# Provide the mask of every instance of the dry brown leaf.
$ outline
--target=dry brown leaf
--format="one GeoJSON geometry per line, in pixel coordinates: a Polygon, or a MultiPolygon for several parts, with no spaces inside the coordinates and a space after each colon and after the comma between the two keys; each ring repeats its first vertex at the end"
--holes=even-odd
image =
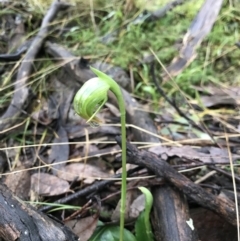
{"type": "Polygon", "coordinates": [[[98,222],[98,218],[94,217],[96,216],[91,216],[78,220],[71,220],[66,222],[65,225],[69,227],[79,238],[79,240],[84,241],[88,241],[91,236],[96,228],[98,222]]]}
{"type": "MultiPolygon", "coordinates": [[[[101,134],[107,135],[108,134],[115,135],[119,135],[120,133],[120,132],[119,128],[111,126],[100,126],[95,128],[89,127],[89,125],[85,123],[83,124],[71,125],[67,124],[65,127],[65,128],[68,133],[69,139],[80,138],[85,137],[87,129],[88,135],[101,134]]],[[[76,114],[75,115],[76,117],[76,114]]]]}
{"type": "Polygon", "coordinates": [[[55,143],[56,144],[52,146],[51,151],[49,158],[49,163],[61,163],[53,166],[52,169],[53,174],[55,174],[56,175],[58,170],[65,166],[67,164],[63,161],[67,161],[69,156],[69,144],[57,144],[60,143],[68,143],[68,136],[66,130],[61,126],[60,126],[57,131],[57,137],[54,138],[53,143],[55,143]]]}
{"type": "Polygon", "coordinates": [[[41,196],[53,196],[63,194],[69,191],[70,186],[68,182],[57,177],[46,173],[36,173],[31,176],[31,190],[41,196]]]}
{"type": "Polygon", "coordinates": [[[105,106],[108,107],[109,111],[116,117],[120,117],[120,112],[118,108],[114,105],[110,103],[105,103],[105,106]]]}
{"type": "Polygon", "coordinates": [[[140,214],[145,208],[145,196],[144,194],[140,194],[133,202],[130,207],[129,212],[130,219],[131,218],[137,218],[140,214]]]}
{"type": "MultiPolygon", "coordinates": [[[[91,153],[98,153],[100,151],[98,147],[97,146],[97,145],[90,144],[86,143],[83,147],[83,149],[82,153],[86,156],[90,155],[88,154],[91,153]]],[[[77,144],[76,147],[78,147],[77,144]]]]}
{"type": "MultiPolygon", "coordinates": [[[[130,219],[129,214],[129,212],[130,206],[133,200],[133,192],[136,190],[131,190],[127,192],[126,197],[125,215],[125,220],[129,220],[130,219]]],[[[112,214],[111,219],[113,221],[119,221],[120,217],[121,200],[120,199],[117,205],[112,214]]]]}
{"type": "MultiPolygon", "coordinates": [[[[229,162],[228,152],[227,149],[214,148],[214,147],[209,148],[209,155],[208,153],[204,153],[199,150],[199,151],[195,150],[193,147],[189,146],[175,147],[170,147],[161,146],[157,147],[153,147],[148,150],[160,156],[164,159],[167,159],[167,157],[177,156],[180,158],[186,158],[190,160],[195,160],[200,161],[204,163],[213,163],[215,162],[220,163],[224,163],[229,162]]],[[[232,155],[233,160],[239,159],[239,155],[232,155]]]]}
{"type": "Polygon", "coordinates": [[[95,166],[83,163],[72,163],[74,164],[70,164],[62,168],[62,169],[58,171],[58,177],[64,180],[71,181],[84,179],[84,183],[90,184],[96,180],[97,179],[98,180],[102,178],[105,178],[110,176],[106,171],[102,171],[98,166],[95,166]]]}
{"type": "Polygon", "coordinates": [[[4,182],[5,184],[15,195],[23,200],[28,200],[29,193],[30,189],[30,175],[29,171],[24,171],[25,167],[24,166],[20,166],[14,169],[14,171],[17,171],[22,170],[22,171],[7,175],[5,180],[4,182]]]}
{"type": "Polygon", "coordinates": [[[219,96],[226,95],[226,94],[234,98],[240,96],[240,90],[239,86],[221,86],[210,85],[202,87],[200,86],[195,86],[193,87],[200,91],[206,92],[210,95],[217,95],[219,96]]]}
{"type": "MultiPolygon", "coordinates": [[[[223,149],[222,149],[215,147],[210,147],[209,151],[211,156],[212,156],[215,162],[220,162],[224,163],[229,162],[229,154],[227,148],[223,149]]],[[[239,156],[235,154],[233,154],[232,157],[233,161],[237,161],[235,160],[239,159],[239,156]]]]}
{"type": "MultiPolygon", "coordinates": [[[[139,195],[140,191],[137,189],[130,189],[132,190],[128,190],[126,195],[126,199],[125,216],[125,220],[130,221],[131,221],[133,217],[131,215],[132,213],[131,206],[133,202],[139,195]]],[[[121,199],[120,199],[117,205],[112,214],[111,219],[113,221],[119,221],[120,217],[120,211],[121,203],[121,199]]],[[[131,182],[133,183],[130,183],[126,186],[129,188],[135,185],[136,182],[131,182]]]]}

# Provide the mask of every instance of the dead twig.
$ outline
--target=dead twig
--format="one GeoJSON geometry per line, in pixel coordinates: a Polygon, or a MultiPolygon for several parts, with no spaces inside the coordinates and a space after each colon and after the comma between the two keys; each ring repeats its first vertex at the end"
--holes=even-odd
{"type": "Polygon", "coordinates": [[[11,127],[18,119],[21,114],[21,110],[27,105],[29,94],[29,88],[25,85],[30,76],[32,69],[32,64],[37,55],[41,48],[44,40],[48,35],[50,23],[55,17],[60,10],[63,10],[70,6],[69,4],[55,0],[52,4],[49,9],[43,20],[39,31],[29,48],[25,55],[21,64],[18,71],[16,80],[14,88],[14,94],[10,104],[6,111],[0,119],[0,132],[3,133],[5,129],[11,127]]]}
{"type": "MultiPolygon", "coordinates": [[[[93,192],[95,195],[95,193],[100,191],[108,185],[115,182],[116,180],[113,179],[117,178],[121,178],[121,172],[120,174],[114,175],[111,180],[101,180],[103,181],[96,182],[92,185],[87,187],[84,189],[78,191],[63,198],[59,199],[55,202],[53,203],[62,204],[67,203],[73,200],[77,199],[81,197],[85,197],[90,195],[93,196],[93,192]]],[[[52,209],[54,207],[50,206],[45,206],[39,209],[39,210],[43,212],[46,212],[52,209]]],[[[136,167],[138,168],[131,169],[128,171],[128,175],[130,175],[140,170],[142,168],[136,167]]]]}
{"type": "MultiPolygon", "coordinates": [[[[224,198],[220,196],[216,196],[212,194],[207,192],[202,188],[193,182],[183,175],[179,173],[165,161],[160,158],[156,155],[150,152],[144,150],[140,151],[134,146],[127,142],[127,152],[128,162],[134,164],[146,167],[153,172],[159,177],[165,178],[167,181],[176,187],[181,191],[189,198],[193,200],[198,204],[204,207],[213,211],[222,217],[231,224],[237,226],[236,212],[235,205],[230,199],[224,198]]],[[[115,138],[120,146],[121,145],[121,141],[119,137],[115,138]]]]}

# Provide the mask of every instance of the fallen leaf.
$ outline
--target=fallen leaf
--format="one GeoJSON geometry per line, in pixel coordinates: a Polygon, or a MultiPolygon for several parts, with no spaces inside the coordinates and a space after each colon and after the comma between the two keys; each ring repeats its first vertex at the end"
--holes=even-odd
{"type": "Polygon", "coordinates": [[[236,100],[231,97],[227,95],[215,95],[213,96],[202,96],[200,97],[201,101],[201,104],[202,102],[203,106],[208,107],[212,107],[218,105],[234,105],[236,104],[236,100]]]}
{"type": "MultiPolygon", "coordinates": [[[[133,209],[131,212],[131,206],[133,202],[140,194],[139,190],[135,189],[130,189],[132,190],[128,190],[126,194],[126,199],[125,216],[125,220],[127,221],[131,221],[134,217],[131,216],[133,209]]],[[[121,202],[121,198],[118,203],[111,216],[111,220],[114,221],[119,221],[120,219],[120,214],[121,202]]],[[[128,188],[130,188],[136,185],[136,181],[132,181],[134,182],[128,184],[127,187],[128,188]]],[[[132,208],[134,208],[133,206],[132,208]]]]}
{"type": "Polygon", "coordinates": [[[83,163],[72,163],[74,164],[70,164],[62,168],[58,172],[58,177],[64,180],[71,181],[84,179],[84,183],[90,184],[96,180],[97,179],[98,180],[102,178],[105,178],[110,176],[106,171],[102,171],[98,166],[95,166],[83,163]]]}
{"type": "MultiPolygon", "coordinates": [[[[131,191],[127,191],[126,198],[125,215],[125,222],[126,220],[128,221],[130,220],[129,213],[129,209],[131,204],[133,200],[133,192],[137,192],[134,190],[129,190],[131,191]]],[[[114,221],[119,221],[120,219],[121,200],[119,200],[119,201],[111,216],[111,220],[114,221]]]]}
{"type": "Polygon", "coordinates": [[[21,172],[16,172],[12,174],[7,175],[5,180],[4,182],[5,184],[15,195],[23,200],[28,200],[29,193],[30,189],[30,175],[29,171],[25,171],[23,170],[27,168],[22,165],[14,169],[14,171],[19,171],[21,172]],[[20,171],[21,170],[23,171],[20,171]]]}
{"type": "Polygon", "coordinates": [[[53,143],[55,143],[56,144],[52,146],[51,151],[49,158],[49,163],[60,163],[60,164],[52,166],[52,170],[53,174],[57,175],[57,171],[66,165],[64,161],[67,161],[69,156],[69,144],[57,144],[60,143],[68,143],[68,136],[66,130],[61,126],[60,126],[57,131],[57,137],[54,138],[53,143]]]}
{"type": "Polygon", "coordinates": [[[142,194],[138,196],[132,203],[129,210],[129,216],[132,218],[137,218],[144,209],[145,207],[145,198],[144,194],[142,194]]]}
{"type": "MultiPolygon", "coordinates": [[[[119,135],[120,133],[120,132],[119,128],[110,126],[101,126],[94,128],[90,127],[89,124],[83,123],[84,124],[80,124],[78,123],[77,125],[67,124],[64,126],[66,130],[68,133],[69,139],[80,138],[85,137],[86,133],[85,129],[87,129],[89,135],[100,134],[101,134],[108,135],[106,134],[115,135],[119,135]]],[[[76,117],[76,114],[75,115],[76,117]]]]}
{"type": "MultiPolygon", "coordinates": [[[[148,150],[150,151],[160,156],[161,156],[161,158],[166,160],[169,157],[176,156],[180,158],[185,158],[191,160],[195,160],[200,161],[204,163],[224,163],[229,162],[229,158],[227,149],[214,148],[214,147],[209,148],[209,153],[201,152],[201,149],[197,150],[190,146],[175,147],[171,147],[160,146],[156,147],[153,147],[148,150]]],[[[235,155],[232,155],[233,160],[239,159],[239,155],[233,154],[235,155]]]]}
{"type": "Polygon", "coordinates": [[[108,107],[109,111],[116,117],[120,117],[120,112],[118,108],[114,105],[110,103],[105,103],[105,106],[108,107]]]}
{"type": "Polygon", "coordinates": [[[46,173],[36,173],[31,176],[31,190],[41,196],[53,196],[63,194],[69,191],[70,186],[68,182],[57,177],[46,173]]]}
{"type": "Polygon", "coordinates": [[[79,238],[79,240],[84,241],[88,241],[91,236],[96,228],[98,222],[98,218],[94,217],[96,216],[91,216],[89,217],[83,218],[79,220],[71,220],[66,222],[65,225],[69,227],[79,238]]]}

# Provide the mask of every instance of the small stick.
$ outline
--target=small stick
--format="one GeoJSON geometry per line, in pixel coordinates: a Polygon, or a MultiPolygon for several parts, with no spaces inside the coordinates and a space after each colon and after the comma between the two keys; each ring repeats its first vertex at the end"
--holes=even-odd
{"type": "Polygon", "coordinates": [[[28,104],[27,102],[29,95],[30,91],[26,84],[26,83],[29,78],[32,71],[32,64],[37,55],[41,48],[44,41],[48,34],[50,23],[55,17],[60,10],[63,10],[70,6],[69,4],[61,2],[57,0],[52,3],[49,9],[42,22],[39,32],[33,40],[31,45],[28,49],[19,68],[14,88],[14,94],[10,104],[6,111],[0,119],[0,133],[3,133],[5,129],[7,129],[12,126],[17,122],[18,118],[21,114],[21,110],[28,104]]]}
{"type": "MultiPolygon", "coordinates": [[[[213,211],[222,217],[232,225],[237,226],[236,212],[235,205],[230,199],[217,196],[207,192],[202,188],[177,171],[165,161],[163,160],[153,153],[146,151],[142,150],[140,151],[134,146],[127,142],[127,158],[128,162],[134,164],[145,167],[154,172],[157,176],[166,179],[170,183],[176,187],[181,191],[189,198],[193,200],[200,205],[208,209],[213,211]]],[[[116,140],[120,146],[121,144],[119,137],[116,137],[116,140]]]]}

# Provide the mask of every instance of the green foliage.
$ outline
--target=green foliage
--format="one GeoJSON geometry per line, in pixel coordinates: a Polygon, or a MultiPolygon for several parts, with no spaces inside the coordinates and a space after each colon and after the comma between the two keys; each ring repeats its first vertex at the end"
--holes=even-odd
{"type": "MultiPolygon", "coordinates": [[[[73,47],[79,42],[79,46],[75,51],[76,54],[83,56],[94,56],[97,58],[107,58],[107,62],[128,70],[130,66],[133,66],[133,70],[135,86],[152,86],[152,81],[149,69],[145,69],[144,64],[138,65],[146,57],[151,55],[149,47],[154,51],[165,67],[166,67],[179,52],[178,46],[205,0],[196,2],[190,0],[168,12],[166,16],[154,22],[145,22],[138,24],[132,24],[135,18],[141,14],[141,9],[138,5],[139,2],[146,2],[141,0],[134,2],[138,7],[126,14],[122,6],[121,2],[101,5],[103,9],[95,8],[96,24],[95,28],[89,17],[87,21],[79,21],[79,16],[76,16],[79,28],[72,32],[68,32],[65,36],[66,46],[73,47]]],[[[239,30],[240,24],[238,16],[240,10],[230,7],[230,4],[225,3],[215,24],[211,32],[205,39],[201,45],[197,50],[197,58],[180,74],[174,78],[174,82],[187,94],[194,96],[195,92],[194,85],[205,84],[210,81],[223,82],[229,81],[232,83],[238,81],[236,69],[240,68],[239,51],[233,48],[235,42],[239,41],[239,30]],[[227,75],[224,73],[227,69],[227,75]]],[[[148,97],[148,95],[144,96],[144,92],[155,91],[155,94],[151,93],[155,102],[159,97],[158,91],[146,87],[136,89],[134,92],[142,97],[148,97]]],[[[171,84],[163,86],[172,94],[179,90],[173,88],[171,84]]],[[[159,1],[158,5],[163,6],[166,1],[159,1]]],[[[164,71],[159,67],[161,74],[164,71]]]]}
{"type": "MultiPolygon", "coordinates": [[[[119,241],[120,227],[116,226],[112,226],[104,225],[101,223],[97,228],[92,236],[89,241],[119,241]]],[[[123,240],[126,241],[137,241],[133,234],[128,230],[126,229],[124,229],[123,240]]]]}
{"type": "Polygon", "coordinates": [[[139,188],[143,193],[145,196],[145,209],[140,215],[137,220],[135,225],[135,229],[136,237],[137,241],[153,241],[153,235],[150,222],[150,212],[152,207],[153,201],[153,197],[151,193],[147,188],[143,187],[139,187],[139,188]]]}
{"type": "MultiPolygon", "coordinates": [[[[162,18],[153,22],[145,22],[137,24],[133,24],[134,20],[142,13],[142,7],[161,7],[166,4],[167,0],[157,1],[135,0],[131,2],[135,5],[129,12],[124,9],[125,1],[112,0],[114,1],[100,0],[92,1],[92,7],[88,0],[70,0],[70,3],[75,4],[76,11],[61,22],[56,21],[56,25],[62,24],[70,27],[69,31],[66,31],[61,38],[57,37],[55,41],[59,40],[60,44],[68,48],[77,55],[92,59],[92,61],[99,60],[105,61],[128,70],[132,67],[134,78],[134,83],[136,87],[135,94],[147,99],[151,98],[155,103],[160,97],[152,82],[150,71],[142,63],[146,56],[151,56],[150,47],[166,67],[179,52],[179,47],[183,38],[204,1],[187,1],[171,10],[162,18]],[[91,10],[94,15],[94,21],[90,14],[91,10]]],[[[234,9],[229,2],[225,2],[219,16],[211,32],[205,39],[201,45],[197,50],[197,58],[180,74],[173,80],[178,87],[185,93],[195,97],[196,92],[194,86],[207,84],[213,81],[219,83],[239,84],[238,71],[240,66],[239,51],[234,45],[239,39],[239,33],[240,25],[238,4],[234,9]]],[[[32,74],[34,85],[30,84],[35,94],[43,80],[54,71],[53,66],[50,70],[47,65],[42,64],[36,68],[40,67],[45,71],[32,74]]],[[[44,1],[28,0],[32,10],[34,18],[38,17],[42,18],[47,8],[51,4],[50,0],[44,1]]],[[[173,84],[168,83],[163,86],[170,96],[180,90],[175,88],[173,84]]],[[[0,105],[3,108],[10,98],[10,90],[7,95],[2,95],[2,99],[0,105]]],[[[159,64],[157,74],[159,75],[164,71],[159,64]]],[[[29,27],[32,32],[28,36],[37,34],[34,30],[29,27]]],[[[5,88],[3,83],[1,88],[5,88]]]]}
{"type": "MultiPolygon", "coordinates": [[[[153,241],[153,235],[151,226],[150,221],[150,212],[152,207],[153,201],[153,197],[151,193],[147,188],[143,187],[139,187],[139,188],[145,196],[145,209],[139,216],[135,224],[135,237],[129,230],[125,229],[124,228],[123,240],[126,241],[153,241]]],[[[101,222],[99,222],[99,224],[89,241],[119,241],[120,228],[117,226],[113,226],[105,225],[101,222]]]]}
{"type": "Polygon", "coordinates": [[[42,202],[24,201],[27,203],[31,204],[33,206],[42,205],[46,206],[50,206],[55,207],[53,210],[52,208],[50,212],[52,212],[60,210],[78,210],[82,208],[80,206],[76,206],[65,204],[52,203],[42,202]]]}

